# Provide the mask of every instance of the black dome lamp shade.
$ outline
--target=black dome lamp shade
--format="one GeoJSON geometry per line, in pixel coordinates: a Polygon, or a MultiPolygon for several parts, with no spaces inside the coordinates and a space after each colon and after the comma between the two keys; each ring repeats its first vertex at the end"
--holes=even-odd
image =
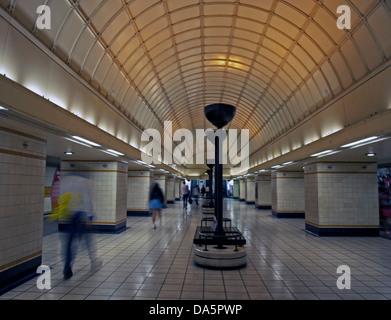
{"type": "Polygon", "coordinates": [[[209,122],[210,122],[219,129],[223,128],[227,125],[232,121],[236,114],[236,107],[232,106],[233,105],[224,104],[218,103],[220,104],[213,104],[206,107],[204,111],[205,115],[209,122]]]}

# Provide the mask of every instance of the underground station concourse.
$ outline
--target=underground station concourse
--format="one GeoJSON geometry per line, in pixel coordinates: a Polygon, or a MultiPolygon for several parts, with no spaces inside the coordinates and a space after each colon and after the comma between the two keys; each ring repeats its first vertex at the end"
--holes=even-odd
{"type": "Polygon", "coordinates": [[[196,0],[0,0],[0,300],[177,300],[391,300],[391,247],[388,218],[391,201],[391,0],[196,0]],[[90,241],[77,243],[72,277],[64,277],[64,241],[71,225],[69,220],[54,215],[64,178],[75,175],[87,177],[91,185],[92,219],[88,231],[90,241]],[[150,191],[157,182],[164,194],[162,214],[154,225],[151,220],[150,191]],[[185,184],[190,190],[193,203],[185,204],[181,193],[185,184]],[[40,287],[39,281],[44,269],[49,279],[40,287]]]}

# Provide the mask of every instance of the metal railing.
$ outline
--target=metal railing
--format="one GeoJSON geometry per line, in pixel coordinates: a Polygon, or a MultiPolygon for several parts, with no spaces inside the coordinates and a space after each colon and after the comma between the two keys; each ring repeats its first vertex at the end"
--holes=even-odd
{"type": "MultiPolygon", "coordinates": [[[[201,227],[208,227],[208,222],[216,223],[215,218],[203,218],[201,221],[201,227]]],[[[225,218],[223,218],[224,227],[227,228],[231,228],[232,226],[231,219],[225,218]]]]}
{"type": "Polygon", "coordinates": [[[203,251],[207,252],[208,250],[208,240],[212,240],[217,242],[216,243],[222,242],[223,243],[228,241],[226,240],[234,240],[235,249],[234,252],[238,252],[239,250],[239,245],[238,241],[242,238],[242,233],[237,231],[224,231],[224,235],[217,235],[215,231],[203,231],[199,233],[199,247],[205,246],[203,251]],[[203,245],[201,244],[204,243],[203,245]]]}

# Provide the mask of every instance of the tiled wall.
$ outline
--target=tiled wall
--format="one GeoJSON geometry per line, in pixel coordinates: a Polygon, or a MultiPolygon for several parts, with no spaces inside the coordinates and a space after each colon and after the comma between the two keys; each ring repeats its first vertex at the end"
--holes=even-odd
{"type": "Polygon", "coordinates": [[[342,228],[340,229],[353,228],[378,229],[379,225],[379,217],[377,185],[377,164],[373,163],[325,163],[321,162],[312,164],[305,166],[305,194],[306,216],[306,223],[317,228],[342,228]]]}
{"type": "Polygon", "coordinates": [[[83,175],[92,181],[93,188],[92,201],[93,201],[94,219],[93,224],[96,229],[107,231],[117,231],[124,228],[126,224],[127,182],[128,169],[128,165],[121,162],[109,161],[105,162],[101,161],[63,161],[61,164],[61,174],[64,176],[74,173],[78,173],[83,175]]]}
{"type": "Polygon", "coordinates": [[[246,186],[245,179],[240,179],[240,193],[239,197],[240,201],[245,201],[246,197],[246,186]]]}
{"type": "Polygon", "coordinates": [[[0,289],[8,281],[32,268],[39,266],[41,261],[42,247],[43,223],[44,195],[44,184],[46,160],[46,141],[41,139],[3,128],[0,128],[0,242],[0,289]]]}
{"type": "Polygon", "coordinates": [[[166,207],[167,203],[167,178],[165,174],[163,174],[155,173],[154,180],[154,182],[158,183],[163,192],[165,200],[164,206],[165,205],[166,207]]]}
{"type": "Polygon", "coordinates": [[[304,173],[300,172],[273,172],[271,177],[272,181],[272,207],[273,215],[279,217],[304,217],[305,208],[304,193],[304,173]]]}
{"type": "Polygon", "coordinates": [[[256,206],[259,208],[264,209],[268,209],[272,207],[271,185],[271,177],[269,174],[268,176],[264,175],[259,175],[257,178],[257,193],[256,206]]]}
{"type": "Polygon", "coordinates": [[[167,192],[166,190],[167,196],[167,203],[174,203],[175,201],[175,181],[174,177],[168,177],[167,180],[167,192]]]}
{"type": "Polygon", "coordinates": [[[249,204],[255,204],[255,177],[248,177],[246,180],[246,203],[249,204]]]}
{"type": "Polygon", "coordinates": [[[240,184],[239,180],[234,180],[233,195],[233,196],[235,199],[239,199],[240,193],[240,184]]]}
{"type": "Polygon", "coordinates": [[[129,171],[128,178],[127,206],[128,214],[149,214],[149,195],[153,180],[153,172],[149,171],[129,171]]]}
{"type": "Polygon", "coordinates": [[[180,179],[176,179],[175,182],[175,196],[177,201],[179,201],[181,198],[181,189],[182,181],[180,179]]]}

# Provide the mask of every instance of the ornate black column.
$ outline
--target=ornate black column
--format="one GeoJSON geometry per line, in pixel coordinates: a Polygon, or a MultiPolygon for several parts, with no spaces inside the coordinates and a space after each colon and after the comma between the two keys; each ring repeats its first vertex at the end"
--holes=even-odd
{"type": "Polygon", "coordinates": [[[208,208],[212,209],[215,207],[213,199],[213,172],[214,164],[207,164],[210,169],[206,171],[209,177],[209,203],[205,203],[203,206],[204,208],[208,208]]]}
{"type": "MultiPolygon", "coordinates": [[[[223,179],[223,166],[220,160],[224,157],[221,153],[222,147],[221,149],[222,143],[218,134],[216,134],[215,143],[215,205],[216,227],[215,231],[217,238],[217,247],[222,250],[223,246],[223,238],[224,234],[223,221],[223,199],[222,195],[223,179]]],[[[219,130],[229,124],[235,116],[236,112],[236,108],[234,106],[223,104],[214,104],[205,108],[205,115],[208,120],[219,130]]]]}

